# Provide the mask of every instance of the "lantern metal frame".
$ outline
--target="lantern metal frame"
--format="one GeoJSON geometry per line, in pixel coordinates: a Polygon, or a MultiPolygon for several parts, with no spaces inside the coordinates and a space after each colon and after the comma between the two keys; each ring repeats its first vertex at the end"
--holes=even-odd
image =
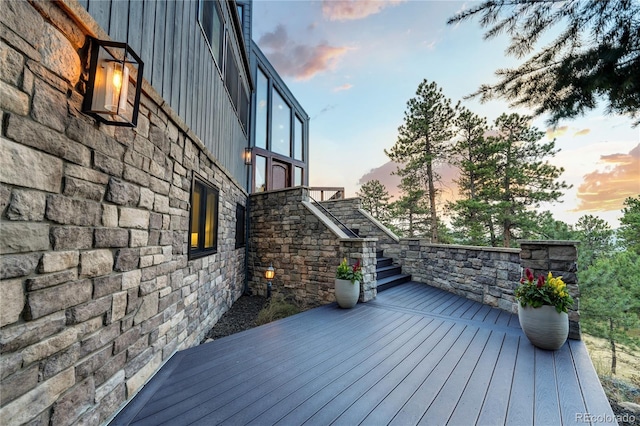
{"type": "Polygon", "coordinates": [[[272,281],[275,277],[275,270],[272,265],[271,263],[270,265],[265,271],[265,277],[268,281],[267,288],[267,298],[271,298],[272,286],[272,281]]]}
{"type": "MultiPolygon", "coordinates": [[[[89,62],[89,74],[86,92],[83,104],[83,112],[92,116],[102,123],[109,125],[129,127],[136,127],[139,110],[143,76],[144,64],[142,60],[127,43],[96,39],[92,37],[89,62]],[[107,84],[107,77],[109,70],[105,68],[113,66],[114,70],[117,66],[121,70],[120,81],[120,87],[115,89],[107,84]],[[130,114],[127,110],[128,104],[127,94],[132,80],[129,76],[129,68],[135,68],[137,75],[133,84],[135,91],[133,98],[133,107],[130,114]],[[107,98],[111,92],[117,102],[107,107],[107,98]],[[113,94],[117,89],[117,98],[113,94]],[[126,97],[122,97],[124,91],[126,97]]],[[[110,84],[116,85],[116,77],[110,84]]]]}
{"type": "Polygon", "coordinates": [[[244,149],[243,156],[244,164],[248,166],[252,165],[252,148],[248,147],[245,147],[244,149]]]}

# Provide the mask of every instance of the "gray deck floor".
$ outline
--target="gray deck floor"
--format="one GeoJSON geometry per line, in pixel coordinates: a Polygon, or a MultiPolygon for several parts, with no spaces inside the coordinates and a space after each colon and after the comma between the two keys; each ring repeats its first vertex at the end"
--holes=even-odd
{"type": "Polygon", "coordinates": [[[602,424],[616,422],[583,343],[571,339],[556,353],[537,349],[530,344],[519,327],[518,317],[423,284],[407,283],[380,293],[376,300],[348,310],[339,309],[334,303],[175,354],[111,424],[157,425],[161,424],[296,425],[387,425],[472,425],[545,425],[590,424],[588,416],[602,424]]]}

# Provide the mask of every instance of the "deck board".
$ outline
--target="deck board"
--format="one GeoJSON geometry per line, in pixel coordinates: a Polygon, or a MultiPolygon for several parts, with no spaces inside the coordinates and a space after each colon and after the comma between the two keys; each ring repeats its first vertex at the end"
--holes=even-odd
{"type": "Polygon", "coordinates": [[[339,309],[334,303],[177,353],[122,411],[111,424],[158,425],[162,424],[295,425],[371,425],[564,424],[583,424],[576,415],[586,413],[614,418],[582,341],[571,341],[554,353],[533,348],[520,329],[516,316],[426,285],[411,282],[386,290],[373,301],[348,310],[339,309]]]}

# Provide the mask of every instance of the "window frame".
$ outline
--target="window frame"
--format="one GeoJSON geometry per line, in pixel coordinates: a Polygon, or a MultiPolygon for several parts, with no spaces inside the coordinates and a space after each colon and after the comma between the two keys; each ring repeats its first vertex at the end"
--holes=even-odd
{"type": "Polygon", "coordinates": [[[211,55],[220,73],[223,73],[223,66],[226,42],[225,31],[226,23],[220,6],[218,0],[199,0],[198,22],[202,31],[211,55]],[[220,23],[220,28],[218,36],[219,40],[219,50],[217,56],[214,52],[213,46],[206,29],[203,20],[204,9],[203,4],[206,2],[210,2],[214,4],[214,8],[220,23]]]}
{"type": "Polygon", "coordinates": [[[271,105],[271,112],[270,116],[271,124],[271,133],[268,148],[268,150],[278,155],[291,160],[294,160],[292,153],[293,149],[292,147],[293,143],[292,139],[293,131],[292,114],[294,110],[287,97],[282,94],[281,90],[277,87],[272,85],[270,97],[271,105]],[[273,132],[277,132],[276,127],[274,124],[274,117],[276,116],[275,109],[275,103],[278,97],[281,100],[283,104],[288,110],[288,114],[282,114],[282,117],[287,116],[288,131],[281,133],[286,134],[288,145],[288,153],[283,153],[275,150],[274,147],[276,144],[274,140],[277,134],[273,132]]]}
{"type": "Polygon", "coordinates": [[[218,252],[218,238],[220,207],[220,200],[219,189],[213,185],[208,184],[205,180],[199,177],[194,174],[192,180],[190,200],[188,251],[189,260],[210,255],[218,252]],[[205,239],[206,238],[205,231],[207,213],[207,199],[209,194],[215,194],[215,207],[213,241],[212,247],[204,247],[205,239]],[[193,215],[194,209],[193,203],[194,203],[193,197],[197,186],[199,186],[202,194],[199,207],[198,224],[198,248],[192,248],[192,240],[194,232],[193,226],[194,219],[193,215]]]}

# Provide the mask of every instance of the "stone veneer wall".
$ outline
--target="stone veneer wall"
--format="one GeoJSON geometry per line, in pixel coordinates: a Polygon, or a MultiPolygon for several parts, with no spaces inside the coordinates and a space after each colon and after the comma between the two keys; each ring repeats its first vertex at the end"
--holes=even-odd
{"type": "Polygon", "coordinates": [[[422,239],[404,239],[400,240],[400,253],[399,260],[402,265],[404,272],[412,275],[413,280],[426,283],[479,302],[511,312],[515,312],[514,284],[518,283],[521,276],[519,249],[432,244],[422,239]]]}
{"type": "Polygon", "coordinates": [[[82,72],[80,51],[85,43],[85,31],[53,3],[2,2],[0,54],[0,107],[2,111],[2,134],[0,140],[0,248],[1,252],[0,367],[1,424],[101,424],[111,417],[175,351],[199,344],[206,332],[242,293],[244,284],[244,249],[235,249],[235,205],[246,203],[247,194],[204,149],[202,144],[146,83],[137,129],[98,126],[80,111],[83,97],[76,86],[82,72]],[[218,254],[191,261],[187,258],[190,188],[194,172],[220,189],[218,254]]]}
{"type": "Polygon", "coordinates": [[[399,238],[395,236],[392,232],[362,209],[361,198],[350,198],[346,199],[332,200],[319,202],[324,207],[339,220],[349,228],[357,231],[358,235],[364,238],[377,238],[377,250],[385,250],[387,254],[397,254],[399,238]]]}
{"type": "Polygon", "coordinates": [[[279,293],[291,297],[299,303],[312,306],[334,302],[334,284],[336,268],[345,256],[352,264],[359,259],[363,266],[364,282],[361,286],[361,303],[375,298],[375,239],[359,238],[342,238],[334,233],[304,202],[309,202],[307,187],[296,187],[282,190],[252,194],[250,202],[249,286],[261,294],[266,294],[266,282],[263,272],[272,264],[276,273],[272,288],[273,293],[279,293]]]}
{"type": "Polygon", "coordinates": [[[521,247],[520,258],[522,267],[531,269],[535,276],[544,275],[551,271],[554,276],[562,276],[563,280],[567,286],[567,290],[574,300],[574,304],[573,309],[568,310],[570,328],[569,331],[569,337],[575,339],[581,339],[581,334],[579,304],[579,290],[576,272],[577,272],[577,251],[578,241],[523,240],[518,242],[521,247]]]}
{"type": "Polygon", "coordinates": [[[513,313],[517,313],[517,303],[514,293],[525,268],[531,268],[536,275],[546,274],[550,271],[556,276],[562,276],[567,285],[567,289],[576,302],[573,309],[569,311],[570,338],[580,339],[579,309],[579,292],[575,270],[577,256],[576,241],[520,241],[521,249],[431,244],[427,240],[415,239],[401,239],[398,259],[402,266],[404,272],[412,275],[413,280],[431,285],[479,302],[513,313]]]}

